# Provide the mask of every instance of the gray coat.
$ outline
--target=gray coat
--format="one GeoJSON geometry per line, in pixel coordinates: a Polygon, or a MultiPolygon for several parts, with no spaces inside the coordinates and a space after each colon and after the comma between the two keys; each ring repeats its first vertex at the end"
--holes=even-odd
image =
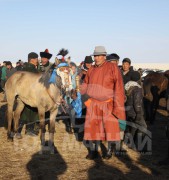
{"type": "Polygon", "coordinates": [[[53,63],[49,62],[45,65],[39,65],[38,67],[38,71],[41,72],[45,72],[51,67],[53,63]]]}
{"type": "Polygon", "coordinates": [[[6,69],[6,75],[7,79],[14,74],[17,70],[13,67],[10,69],[6,69]]]}

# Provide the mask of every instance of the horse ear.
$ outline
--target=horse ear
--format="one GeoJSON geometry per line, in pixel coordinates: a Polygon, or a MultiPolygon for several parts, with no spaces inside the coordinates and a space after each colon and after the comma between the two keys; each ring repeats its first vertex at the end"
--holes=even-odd
{"type": "Polygon", "coordinates": [[[68,65],[70,65],[71,59],[70,55],[67,59],[66,57],[66,63],[67,61],[68,65]]]}
{"type": "Polygon", "coordinates": [[[55,65],[57,66],[60,62],[58,58],[56,56],[55,61],[55,65]]]}

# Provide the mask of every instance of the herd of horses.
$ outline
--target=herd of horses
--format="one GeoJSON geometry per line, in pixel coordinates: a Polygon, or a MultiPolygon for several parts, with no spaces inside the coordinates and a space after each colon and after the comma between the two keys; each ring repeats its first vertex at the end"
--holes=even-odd
{"type": "MultiPolygon", "coordinates": [[[[5,86],[5,90],[8,109],[7,107],[7,113],[8,125],[7,136],[9,140],[13,140],[14,134],[17,133],[18,128],[19,124],[20,115],[23,109],[25,104],[26,104],[32,107],[37,107],[40,121],[41,134],[40,132],[41,143],[42,147],[45,146],[45,112],[49,111],[50,113],[49,139],[48,145],[52,154],[54,151],[54,142],[55,122],[56,116],[58,112],[58,108],[61,102],[63,96],[62,92],[64,88],[62,85],[62,79],[55,73],[55,81],[51,84],[50,79],[51,75],[54,70],[53,66],[49,71],[43,74],[37,74],[26,72],[19,71],[12,75],[7,81],[5,86]],[[11,129],[12,120],[14,124],[14,130],[11,129]]],[[[143,82],[144,98],[145,115],[147,121],[150,121],[150,124],[154,122],[157,109],[159,105],[159,101],[161,97],[165,97],[166,99],[168,109],[169,111],[169,70],[164,73],[151,72],[145,77],[143,82]]]]}

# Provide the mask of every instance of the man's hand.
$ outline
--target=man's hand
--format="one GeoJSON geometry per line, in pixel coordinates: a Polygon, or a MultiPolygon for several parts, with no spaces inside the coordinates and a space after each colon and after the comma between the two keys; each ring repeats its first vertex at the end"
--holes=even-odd
{"type": "Polygon", "coordinates": [[[77,96],[77,90],[73,89],[71,91],[71,98],[74,100],[76,100],[77,96]]]}

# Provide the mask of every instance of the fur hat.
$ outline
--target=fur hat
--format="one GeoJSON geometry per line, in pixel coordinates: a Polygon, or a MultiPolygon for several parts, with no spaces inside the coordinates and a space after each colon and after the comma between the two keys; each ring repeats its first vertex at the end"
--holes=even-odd
{"type": "Polygon", "coordinates": [[[70,52],[66,49],[62,48],[58,53],[57,56],[59,55],[63,56],[62,57],[61,61],[64,62],[65,60],[65,56],[70,52]]]}
{"type": "Polygon", "coordinates": [[[45,58],[50,59],[52,57],[52,53],[51,55],[48,50],[47,48],[44,52],[40,52],[40,56],[41,58],[45,58]]]}
{"type": "Polygon", "coordinates": [[[93,60],[91,56],[86,56],[84,62],[85,63],[93,63],[93,60]]]}

